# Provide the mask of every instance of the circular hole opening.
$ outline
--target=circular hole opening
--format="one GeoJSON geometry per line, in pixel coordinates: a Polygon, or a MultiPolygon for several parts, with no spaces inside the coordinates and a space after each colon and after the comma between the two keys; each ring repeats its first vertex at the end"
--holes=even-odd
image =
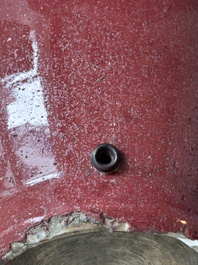
{"type": "Polygon", "coordinates": [[[113,159],[113,154],[108,150],[102,150],[97,154],[96,159],[99,164],[103,164],[106,165],[111,163],[113,159]]]}
{"type": "Polygon", "coordinates": [[[120,155],[118,149],[114,146],[113,145],[104,143],[99,145],[92,151],[91,158],[92,165],[99,171],[105,173],[105,174],[110,173],[116,170],[118,167],[120,163],[120,155]]]}

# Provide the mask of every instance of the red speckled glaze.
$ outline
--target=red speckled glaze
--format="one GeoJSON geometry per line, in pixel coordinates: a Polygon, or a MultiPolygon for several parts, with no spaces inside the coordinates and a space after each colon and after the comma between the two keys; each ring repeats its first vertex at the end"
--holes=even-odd
{"type": "Polygon", "coordinates": [[[179,220],[187,221],[186,236],[198,239],[198,113],[197,109],[198,95],[198,0],[166,0],[162,1],[150,0],[119,0],[113,1],[79,0],[0,0],[0,76],[1,80],[0,87],[0,217],[0,254],[3,255],[9,248],[9,242],[22,240],[28,228],[40,221],[56,214],[65,214],[71,211],[78,210],[97,215],[104,214],[129,223],[132,230],[163,232],[183,230],[183,225],[179,220]],[[90,164],[90,154],[94,147],[101,143],[112,143],[122,152],[122,162],[119,170],[114,174],[102,176],[90,164]]]}

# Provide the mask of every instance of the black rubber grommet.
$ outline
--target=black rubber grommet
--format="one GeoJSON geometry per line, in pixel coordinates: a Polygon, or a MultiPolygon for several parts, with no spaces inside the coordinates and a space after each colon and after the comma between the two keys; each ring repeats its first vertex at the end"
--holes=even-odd
{"type": "Polygon", "coordinates": [[[118,149],[114,146],[110,144],[104,143],[99,145],[92,151],[91,157],[91,161],[94,167],[99,171],[105,173],[110,173],[116,170],[118,167],[120,163],[120,153],[118,149]]]}

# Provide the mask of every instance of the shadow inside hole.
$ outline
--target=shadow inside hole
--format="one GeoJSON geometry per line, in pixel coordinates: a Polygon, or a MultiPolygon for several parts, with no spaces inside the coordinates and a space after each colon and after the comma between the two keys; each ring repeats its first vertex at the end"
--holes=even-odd
{"type": "Polygon", "coordinates": [[[108,150],[102,150],[96,155],[96,159],[97,163],[106,165],[111,163],[114,159],[114,155],[108,150]]]}

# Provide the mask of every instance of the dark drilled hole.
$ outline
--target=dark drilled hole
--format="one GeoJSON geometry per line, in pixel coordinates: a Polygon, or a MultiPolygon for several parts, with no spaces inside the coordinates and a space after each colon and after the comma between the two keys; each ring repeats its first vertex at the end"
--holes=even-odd
{"type": "Polygon", "coordinates": [[[96,159],[96,161],[100,164],[104,164],[106,165],[111,163],[113,159],[113,154],[108,150],[102,150],[97,154],[96,159]]]}

